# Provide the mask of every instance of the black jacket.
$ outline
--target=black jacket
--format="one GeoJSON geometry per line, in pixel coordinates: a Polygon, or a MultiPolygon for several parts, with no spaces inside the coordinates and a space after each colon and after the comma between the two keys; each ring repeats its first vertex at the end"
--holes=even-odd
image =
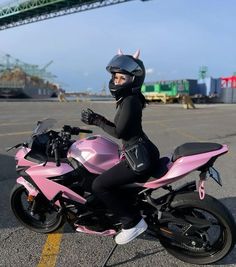
{"type": "Polygon", "coordinates": [[[133,144],[141,137],[146,138],[144,133],[142,129],[142,105],[138,95],[131,95],[124,98],[122,102],[118,106],[118,108],[114,119],[114,123],[107,121],[102,122],[100,126],[103,130],[115,138],[122,139],[122,142],[125,146],[133,144]]]}
{"type": "Polygon", "coordinates": [[[117,112],[114,119],[114,123],[106,120],[103,121],[100,126],[103,130],[115,138],[121,139],[125,149],[130,145],[136,144],[140,137],[145,140],[145,145],[149,154],[149,159],[151,162],[151,166],[149,170],[151,176],[153,171],[155,171],[157,164],[156,164],[160,156],[158,148],[151,142],[145,134],[142,129],[142,104],[138,96],[139,95],[132,95],[125,97],[118,107],[117,112]]]}

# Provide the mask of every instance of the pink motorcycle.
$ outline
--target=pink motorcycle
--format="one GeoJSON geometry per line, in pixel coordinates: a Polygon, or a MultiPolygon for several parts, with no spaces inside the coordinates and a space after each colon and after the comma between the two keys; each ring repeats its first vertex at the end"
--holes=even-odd
{"type": "MultiPolygon", "coordinates": [[[[29,142],[19,144],[9,149],[20,148],[15,155],[16,163],[16,170],[19,176],[10,196],[12,210],[17,219],[26,227],[33,231],[43,233],[50,233],[62,226],[66,221],[78,232],[106,236],[114,236],[122,228],[118,218],[101,203],[92,193],[91,186],[94,179],[100,174],[124,159],[123,152],[115,142],[99,135],[92,135],[80,140],[73,140],[70,136],[82,133],[92,133],[92,131],[66,125],[60,132],[52,130],[54,119],[47,119],[38,123],[29,142]]],[[[182,261],[194,264],[208,264],[221,260],[233,249],[236,238],[236,226],[233,217],[229,211],[221,202],[205,193],[205,181],[211,178],[221,186],[220,175],[213,166],[218,157],[228,152],[228,146],[215,143],[186,143],[176,148],[171,157],[165,157],[158,159],[156,172],[144,183],[138,183],[126,185],[121,188],[124,197],[128,195],[134,206],[138,207],[148,226],[147,234],[157,238],[166,250],[182,261]],[[193,171],[199,172],[198,186],[195,181],[184,184],[176,189],[169,185],[181,179],[193,171]]]]}

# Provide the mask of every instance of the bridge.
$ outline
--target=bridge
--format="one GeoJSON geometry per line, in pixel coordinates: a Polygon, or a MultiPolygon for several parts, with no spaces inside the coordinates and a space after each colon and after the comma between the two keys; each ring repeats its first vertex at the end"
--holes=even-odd
{"type": "MultiPolygon", "coordinates": [[[[70,14],[97,8],[127,2],[132,0],[78,0],[23,0],[16,0],[18,1],[13,1],[0,7],[0,30],[1,30],[26,24],[56,17],[70,14]]],[[[143,1],[148,1],[146,0],[140,0],[143,1]]]]}

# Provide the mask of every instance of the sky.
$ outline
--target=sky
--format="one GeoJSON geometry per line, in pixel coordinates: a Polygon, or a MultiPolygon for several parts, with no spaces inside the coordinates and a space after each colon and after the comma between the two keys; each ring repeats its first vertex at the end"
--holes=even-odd
{"type": "MultiPolygon", "coordinates": [[[[100,92],[102,88],[108,84],[110,77],[106,70],[106,66],[109,61],[117,52],[119,48],[126,54],[133,54],[137,49],[141,50],[140,59],[144,62],[147,72],[145,82],[154,82],[160,80],[197,79],[200,66],[208,66],[208,75],[215,78],[232,75],[236,70],[236,18],[235,14],[236,0],[155,0],[145,1],[135,0],[129,2],[86,11],[29,24],[0,31],[0,55],[6,53],[27,63],[43,66],[53,59],[53,63],[46,69],[57,76],[55,82],[59,83],[68,92],[76,92],[89,90],[100,92]]],[[[6,2],[6,0],[0,0],[0,5],[6,2]]]]}

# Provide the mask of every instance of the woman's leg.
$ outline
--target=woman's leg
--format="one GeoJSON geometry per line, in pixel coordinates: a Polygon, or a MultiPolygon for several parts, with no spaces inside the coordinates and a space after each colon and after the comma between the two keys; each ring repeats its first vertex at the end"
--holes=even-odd
{"type": "Polygon", "coordinates": [[[97,177],[93,183],[92,188],[93,191],[98,198],[102,200],[105,204],[114,214],[118,216],[122,224],[124,229],[128,229],[131,228],[139,222],[142,218],[138,210],[135,209],[127,198],[122,193],[122,189],[120,189],[120,186],[127,184],[136,182],[142,178],[136,174],[128,167],[126,162],[123,161],[116,165],[112,168],[106,171],[97,177]]]}

